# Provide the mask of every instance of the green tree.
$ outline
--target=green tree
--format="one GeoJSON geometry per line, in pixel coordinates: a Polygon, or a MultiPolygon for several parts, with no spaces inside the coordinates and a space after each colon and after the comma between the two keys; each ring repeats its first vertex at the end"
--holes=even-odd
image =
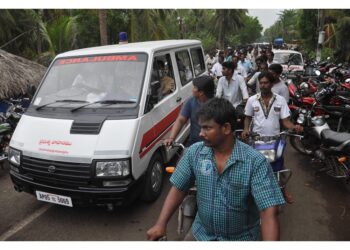
{"type": "Polygon", "coordinates": [[[317,10],[309,9],[305,9],[301,11],[300,19],[298,23],[298,27],[303,44],[303,47],[308,51],[312,50],[313,51],[317,50],[316,49],[317,42],[318,38],[317,21],[318,15],[317,10]]]}
{"type": "Polygon", "coordinates": [[[130,34],[129,38],[132,42],[152,40],[159,40],[168,38],[167,28],[165,24],[166,14],[169,10],[151,9],[142,10],[140,9],[128,10],[129,18],[129,26],[130,34]]]}
{"type": "Polygon", "coordinates": [[[338,59],[338,60],[350,62],[350,43],[348,33],[350,29],[350,16],[346,16],[344,17],[343,17],[338,21],[336,33],[336,50],[337,48],[336,55],[338,59]]]}
{"type": "Polygon", "coordinates": [[[297,23],[299,19],[300,15],[300,13],[296,10],[293,9],[289,10],[283,10],[279,15],[279,26],[281,30],[282,36],[287,43],[289,43],[293,41],[294,40],[298,40],[299,36],[297,27],[297,23]]]}
{"type": "Polygon", "coordinates": [[[77,36],[78,34],[77,29],[77,25],[76,21],[78,16],[61,16],[56,20],[49,24],[42,23],[40,28],[42,36],[43,36],[44,40],[48,46],[46,52],[42,53],[42,58],[48,57],[52,59],[56,54],[64,52],[73,49],[77,49],[77,36]]]}
{"type": "Polygon", "coordinates": [[[229,35],[237,31],[245,26],[244,23],[243,19],[247,12],[247,10],[245,9],[217,9],[214,17],[213,24],[214,22],[213,32],[216,36],[218,40],[217,41],[217,45],[220,49],[225,47],[225,40],[228,36],[229,35]]]}
{"type": "MultiPolygon", "coordinates": [[[[256,17],[252,17],[247,15],[243,17],[245,27],[239,31],[238,32],[238,40],[239,44],[248,44],[252,43],[256,41],[261,37],[261,33],[263,29],[263,28],[259,21],[256,17]]],[[[231,41],[232,44],[235,44],[235,41],[231,41]]]]}

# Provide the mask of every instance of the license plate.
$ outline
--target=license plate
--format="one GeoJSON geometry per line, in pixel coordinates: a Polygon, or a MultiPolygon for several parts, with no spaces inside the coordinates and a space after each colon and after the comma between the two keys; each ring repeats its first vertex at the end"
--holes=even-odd
{"type": "Polygon", "coordinates": [[[73,207],[72,201],[70,197],[59,195],[48,193],[40,191],[36,191],[36,196],[38,200],[47,202],[61,205],[66,206],[73,207]]]}

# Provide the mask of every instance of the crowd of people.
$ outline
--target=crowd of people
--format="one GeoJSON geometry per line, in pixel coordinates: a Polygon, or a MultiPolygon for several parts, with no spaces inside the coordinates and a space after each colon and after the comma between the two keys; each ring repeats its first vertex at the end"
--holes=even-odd
{"type": "Polygon", "coordinates": [[[210,51],[207,55],[206,62],[209,74],[205,76],[200,76],[193,81],[193,97],[186,102],[170,133],[170,137],[164,142],[168,147],[174,141],[181,129],[190,118],[191,129],[188,149],[178,164],[170,180],[172,187],[166,199],[157,222],[147,233],[148,239],[155,240],[166,235],[166,226],[172,215],[180,205],[190,187],[196,182],[198,192],[197,196],[198,210],[194,223],[185,240],[279,240],[278,206],[287,203],[294,203],[293,197],[285,189],[281,189],[273,174],[273,170],[264,156],[234,137],[235,131],[240,124],[243,128],[242,139],[246,139],[251,132],[257,133],[261,136],[278,136],[282,127],[293,130],[299,133],[304,130],[301,126],[293,124],[290,120],[290,112],[288,107],[289,95],[288,89],[285,83],[280,77],[282,70],[282,65],[273,63],[273,51],[269,49],[263,49],[248,47],[247,50],[234,50],[230,48],[224,51],[210,51]]]}

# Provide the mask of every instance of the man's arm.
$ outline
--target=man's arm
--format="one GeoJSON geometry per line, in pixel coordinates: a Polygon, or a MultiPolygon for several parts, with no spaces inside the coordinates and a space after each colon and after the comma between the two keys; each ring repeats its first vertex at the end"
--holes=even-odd
{"type": "Polygon", "coordinates": [[[299,133],[303,132],[303,128],[302,126],[293,124],[290,120],[288,116],[287,118],[281,120],[282,122],[283,127],[288,129],[290,130],[294,130],[298,133],[299,133]]]}
{"type": "Polygon", "coordinates": [[[164,140],[163,144],[167,146],[170,146],[177,136],[178,134],[186,123],[188,119],[180,114],[177,118],[173,127],[170,134],[170,137],[165,140],[164,140]]]}
{"type": "Polygon", "coordinates": [[[242,95],[242,99],[243,103],[246,103],[248,98],[249,98],[249,96],[246,83],[245,82],[244,78],[243,77],[240,81],[240,86],[239,84],[241,91],[242,95]]]}
{"type": "Polygon", "coordinates": [[[278,213],[278,207],[276,206],[272,206],[274,207],[269,207],[265,209],[260,212],[261,226],[261,232],[262,240],[265,241],[276,241],[280,240],[279,224],[278,213]]]}
{"type": "Polygon", "coordinates": [[[248,137],[249,133],[249,129],[252,119],[252,117],[251,116],[247,116],[246,114],[244,122],[244,131],[243,131],[241,136],[242,136],[243,139],[246,139],[248,137]]]}
{"type": "Polygon", "coordinates": [[[183,200],[186,195],[186,193],[181,191],[177,189],[173,186],[170,190],[162,208],[161,212],[155,225],[147,231],[147,239],[150,240],[156,240],[160,238],[161,237],[166,235],[166,230],[167,224],[173,214],[179,206],[183,200]]]}
{"type": "Polygon", "coordinates": [[[221,77],[218,82],[217,88],[216,91],[216,97],[221,98],[223,95],[223,90],[221,77]]]}
{"type": "Polygon", "coordinates": [[[258,72],[256,73],[255,73],[247,83],[248,84],[246,85],[251,87],[255,85],[256,83],[257,77],[258,79],[259,72],[258,72]]]}

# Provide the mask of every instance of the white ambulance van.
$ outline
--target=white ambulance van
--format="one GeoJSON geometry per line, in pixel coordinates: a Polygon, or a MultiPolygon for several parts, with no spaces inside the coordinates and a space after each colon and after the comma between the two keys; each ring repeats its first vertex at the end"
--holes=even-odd
{"type": "MultiPolygon", "coordinates": [[[[138,197],[146,201],[153,201],[160,195],[164,176],[164,163],[168,162],[175,152],[162,146],[162,140],[168,137],[171,129],[185,101],[192,95],[192,79],[205,73],[206,69],[201,42],[194,40],[167,40],[124,44],[83,49],[67,52],[56,56],[44,77],[27,111],[22,117],[12,137],[9,152],[10,174],[16,190],[30,193],[36,196],[38,200],[68,206],[88,204],[114,206],[128,203],[138,197]]],[[[189,134],[189,123],[179,135],[177,140],[183,142],[189,134]]]]}

